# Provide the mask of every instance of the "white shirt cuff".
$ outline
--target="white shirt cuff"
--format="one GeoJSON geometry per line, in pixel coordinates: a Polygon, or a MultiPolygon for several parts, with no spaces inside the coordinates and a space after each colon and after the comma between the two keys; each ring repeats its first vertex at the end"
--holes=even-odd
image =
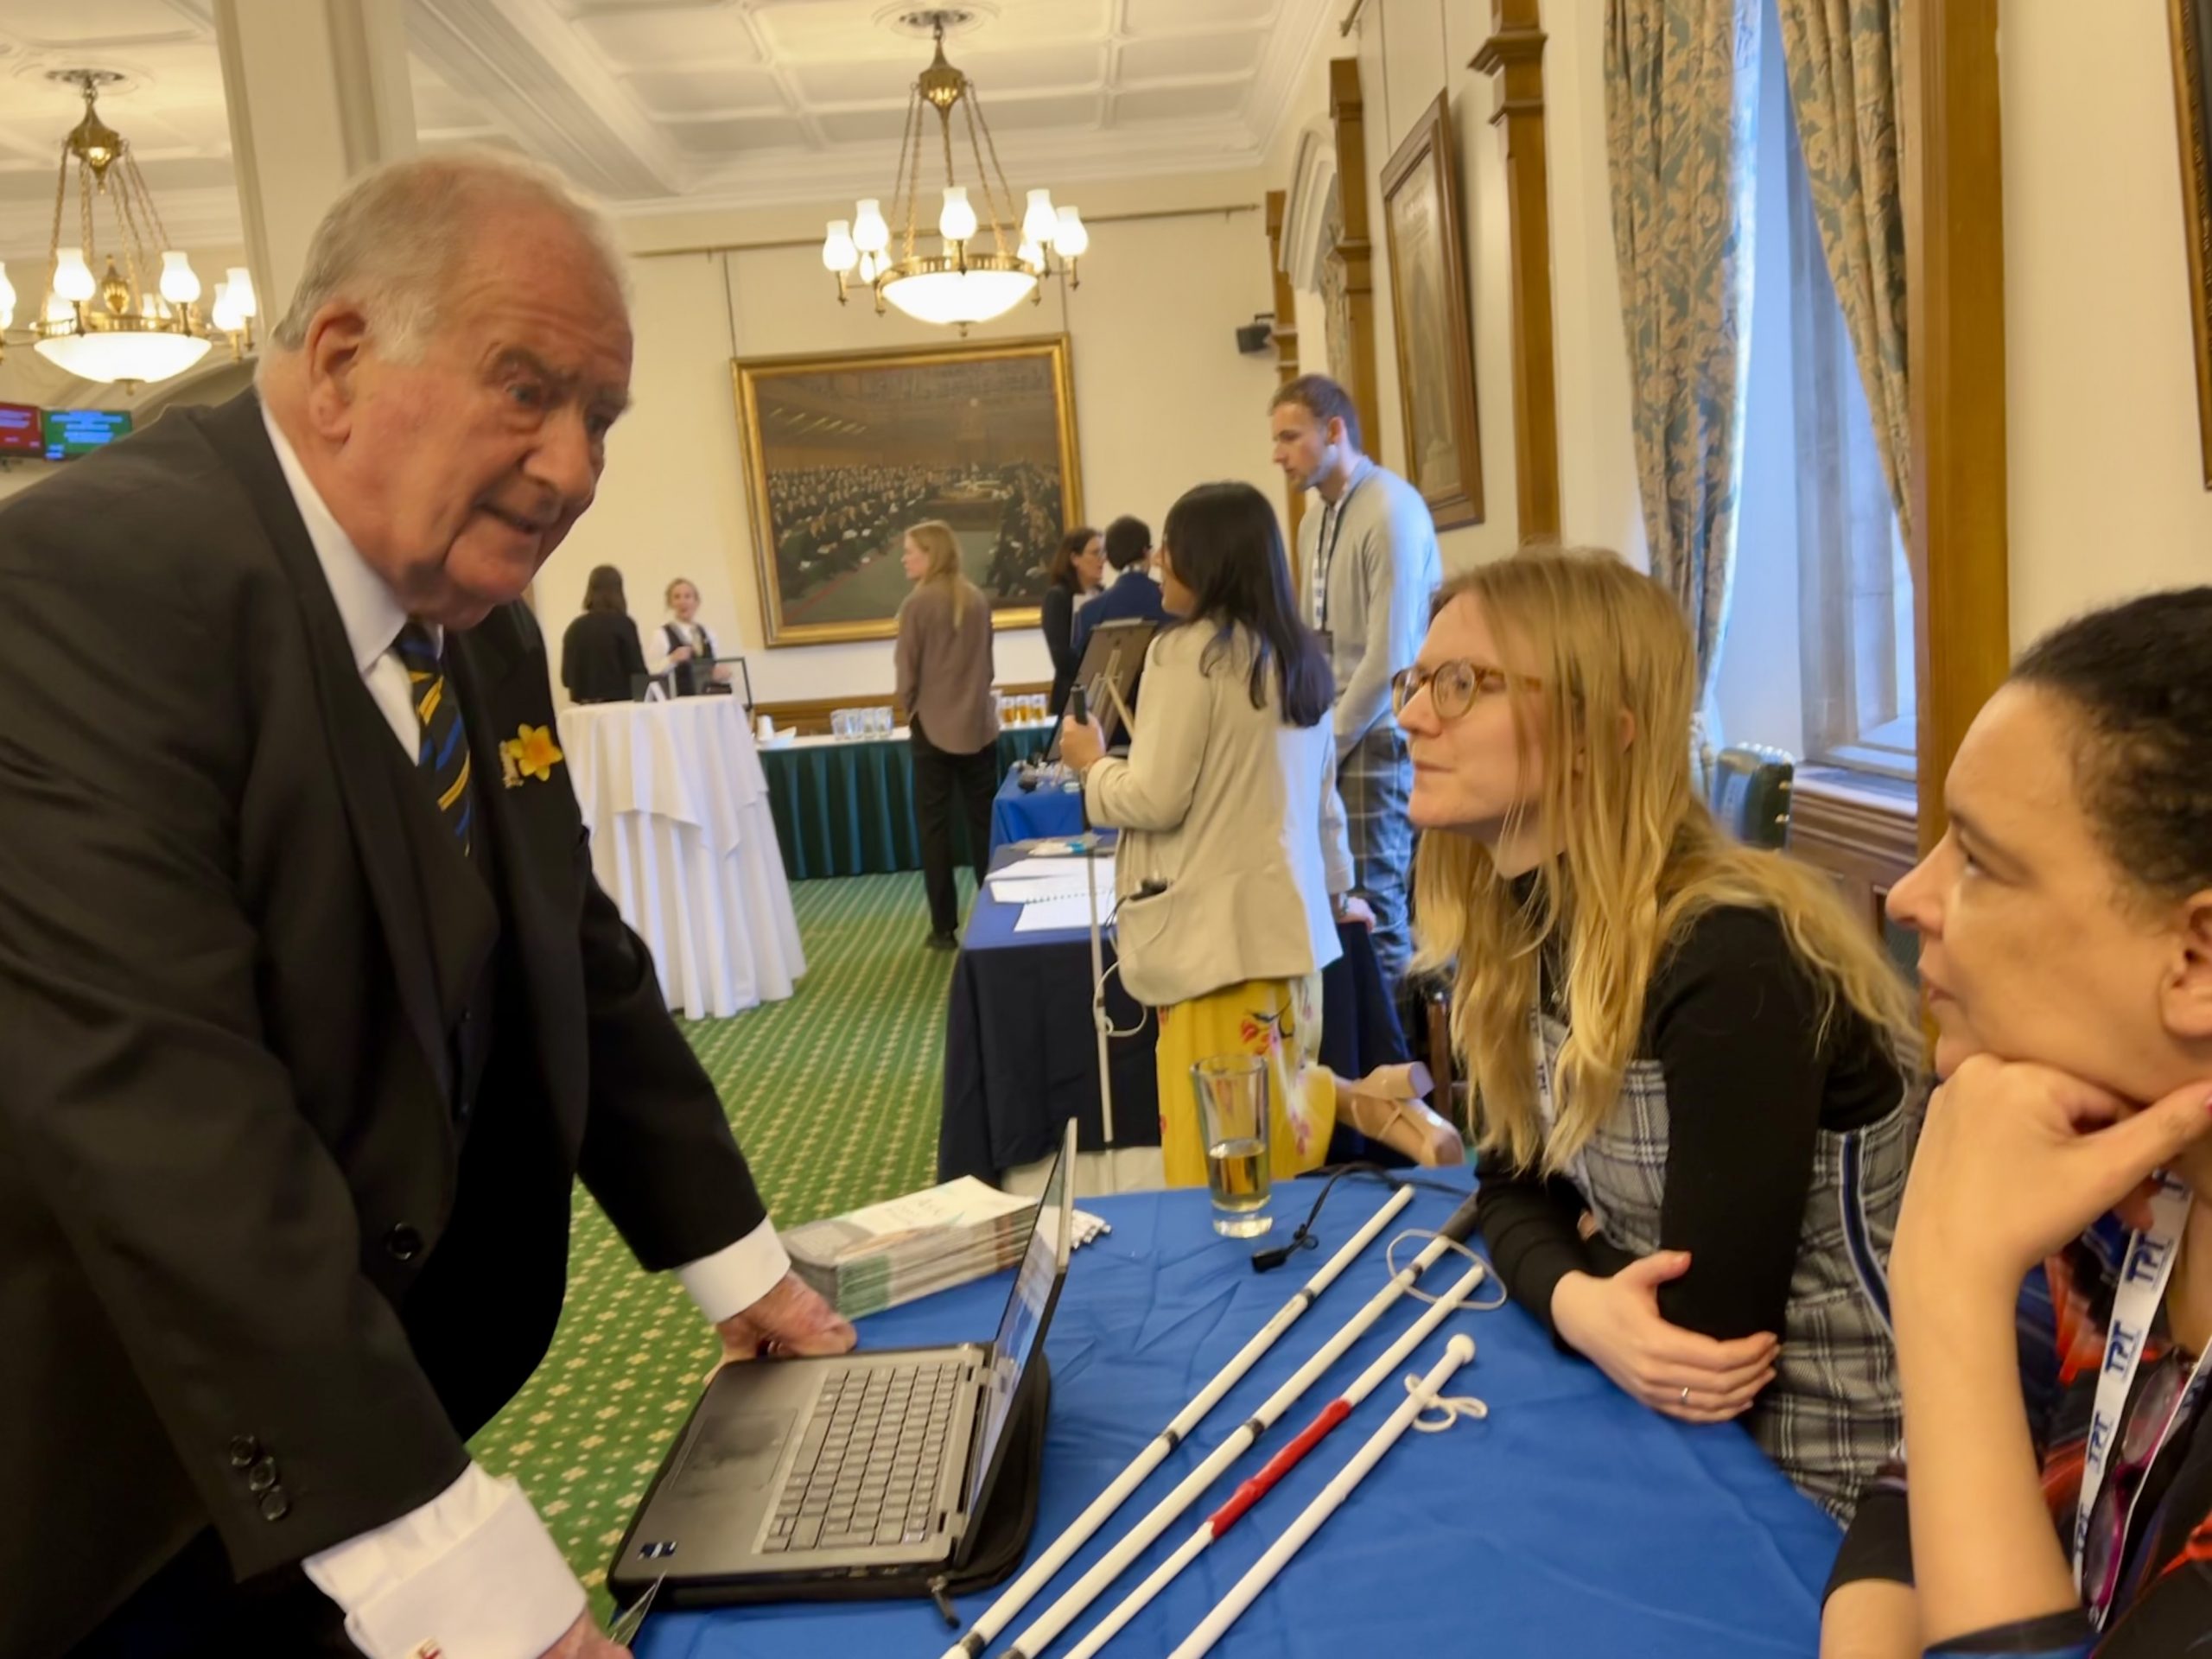
{"type": "Polygon", "coordinates": [[[410,1659],[433,1649],[445,1659],[536,1659],[556,1643],[585,1609],[585,1593],[518,1484],[510,1478],[494,1479],[473,1462],[442,1495],[399,1519],[307,1559],[302,1565],[308,1580],[346,1611],[347,1636],[371,1659],[410,1659]]]}
{"type": "Polygon", "coordinates": [[[753,1305],[769,1292],[791,1269],[791,1263],[770,1220],[765,1220],[750,1233],[721,1250],[675,1269],[676,1277],[710,1324],[718,1324],[753,1305]]]}

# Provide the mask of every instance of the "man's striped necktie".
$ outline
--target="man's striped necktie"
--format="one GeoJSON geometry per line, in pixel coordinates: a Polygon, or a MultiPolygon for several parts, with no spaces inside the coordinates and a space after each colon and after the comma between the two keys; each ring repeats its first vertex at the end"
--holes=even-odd
{"type": "Polygon", "coordinates": [[[473,814],[470,790],[470,759],[457,700],[451,695],[436,645],[423,625],[410,620],[401,629],[394,645],[407,671],[420,731],[417,766],[465,855],[470,851],[473,814]]]}

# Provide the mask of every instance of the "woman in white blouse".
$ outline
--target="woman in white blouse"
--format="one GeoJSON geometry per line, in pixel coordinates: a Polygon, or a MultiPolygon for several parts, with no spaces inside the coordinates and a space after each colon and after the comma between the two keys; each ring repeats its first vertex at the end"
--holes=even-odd
{"type": "Polygon", "coordinates": [[[729,665],[714,663],[715,649],[711,636],[697,619],[700,600],[697,588],[689,579],[677,578],[668,585],[664,597],[671,616],[657,635],[652,671],[658,676],[690,662],[710,665],[683,677],[690,690],[709,679],[726,683],[730,677],[729,665]]]}

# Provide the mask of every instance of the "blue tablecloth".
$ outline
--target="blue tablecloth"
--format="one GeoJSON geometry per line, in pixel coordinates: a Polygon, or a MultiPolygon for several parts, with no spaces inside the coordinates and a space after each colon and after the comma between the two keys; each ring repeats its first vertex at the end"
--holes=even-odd
{"type": "MultiPolygon", "coordinates": [[[[1529,1317],[1511,1307],[1448,1319],[1402,1370],[1426,1370],[1455,1328],[1473,1335],[1478,1354],[1448,1391],[1484,1399],[1491,1415],[1433,1435],[1408,1432],[1216,1648],[1225,1659],[1572,1656],[1576,1659],[1738,1659],[1742,1656],[1809,1656],[1818,1647],[1818,1595],[1840,1539],[1837,1527],[1774,1470],[1740,1427],[1687,1427],[1635,1405],[1590,1365],[1560,1354],[1529,1317]]],[[[1210,1232],[1205,1193],[1190,1192],[1082,1200],[1112,1223],[1113,1234],[1077,1252],[1046,1345],[1054,1382],[1033,1558],[1295,1290],[1321,1256],[1302,1252],[1289,1269],[1255,1276],[1243,1246],[1210,1232]]],[[[934,1659],[953,1637],[926,1601],[764,1607],[652,1616],[635,1649],[640,1659],[934,1659]]],[[[1156,1659],[1181,1640],[1403,1397],[1394,1378],[1109,1647],[1109,1656],[1156,1659]]],[[[1004,1646],[1260,1403],[1384,1281],[1384,1237],[1349,1268],[993,1646],[1004,1646]]],[[[870,1347],[988,1338],[1009,1284],[1001,1275],[863,1320],[861,1339],[870,1347]]],[[[1212,1491],[1209,1510],[1408,1326],[1417,1311],[1402,1300],[1212,1491]]],[[[1321,1217],[1322,1251],[1333,1249],[1380,1201],[1373,1186],[1342,1184],[1321,1217]]],[[[1052,1650],[1062,1651],[1196,1527],[1202,1510],[1182,1518],[1052,1650]]],[[[1423,1191],[1402,1216],[1405,1226],[1437,1226],[1454,1200],[1423,1191]]],[[[1283,1188],[1277,1215],[1309,1207],[1317,1182],[1283,1188]]],[[[991,1605],[988,1591],[959,1603],[967,1620],[991,1605]]],[[[1455,1278],[1447,1258],[1424,1281],[1433,1291],[1455,1278]]]]}
{"type": "MultiPolygon", "coordinates": [[[[971,907],[947,1001],[944,1077],[938,1164],[940,1181],[970,1174],[995,1182],[1001,1172],[1051,1154],[1070,1116],[1077,1119],[1081,1147],[1095,1151],[1105,1144],[1102,1131],[1087,928],[1016,934],[1020,906],[999,903],[986,890],[971,907]]],[[[1347,924],[1338,929],[1344,955],[1323,971],[1322,1062],[1352,1078],[1410,1057],[1367,930],[1347,924]]],[[[1109,1056],[1116,1117],[1114,1145],[1158,1145],[1157,1026],[1123,991],[1117,976],[1109,979],[1107,1003],[1113,1029],[1133,1034],[1111,1040],[1109,1056]]],[[[1404,1159],[1340,1125],[1330,1147],[1330,1159],[1403,1163],[1404,1159]]],[[[992,864],[998,868],[1025,855],[1018,845],[998,849],[992,864]]],[[[1101,893],[1102,916],[1111,916],[1112,893],[1101,893]]],[[[1110,930],[1103,946],[1108,965],[1115,960],[1110,930]]]]}
{"type": "Polygon", "coordinates": [[[1001,848],[1020,841],[1076,836],[1085,829],[1081,794],[1046,784],[1025,791],[1020,771],[1008,772],[994,799],[991,824],[991,853],[995,857],[1001,848]]]}

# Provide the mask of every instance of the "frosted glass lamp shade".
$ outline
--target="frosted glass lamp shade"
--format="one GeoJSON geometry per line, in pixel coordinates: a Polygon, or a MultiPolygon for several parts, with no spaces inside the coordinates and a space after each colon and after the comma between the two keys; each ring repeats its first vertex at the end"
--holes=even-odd
{"type": "Polygon", "coordinates": [[[949,184],[944,190],[944,200],[938,224],[939,232],[948,243],[964,242],[976,232],[978,224],[977,214],[968,199],[967,187],[949,184]]]}
{"type": "Polygon", "coordinates": [[[74,302],[84,302],[92,299],[96,290],[96,284],[81,247],[72,246],[59,249],[53,291],[61,298],[74,302]]]}
{"type": "Polygon", "coordinates": [[[183,251],[164,251],[162,255],[162,264],[160,288],[162,296],[174,305],[183,305],[196,302],[201,296],[202,285],[183,251]]]}
{"type": "Polygon", "coordinates": [[[1024,242],[1043,245],[1053,239],[1058,227],[1058,215],[1046,188],[1036,188],[1027,191],[1027,204],[1021,226],[1024,242]]]}
{"type": "Polygon", "coordinates": [[[878,199],[864,199],[858,202],[856,214],[852,226],[853,238],[857,248],[862,254],[880,254],[889,246],[890,230],[880,211],[878,199]]]}

